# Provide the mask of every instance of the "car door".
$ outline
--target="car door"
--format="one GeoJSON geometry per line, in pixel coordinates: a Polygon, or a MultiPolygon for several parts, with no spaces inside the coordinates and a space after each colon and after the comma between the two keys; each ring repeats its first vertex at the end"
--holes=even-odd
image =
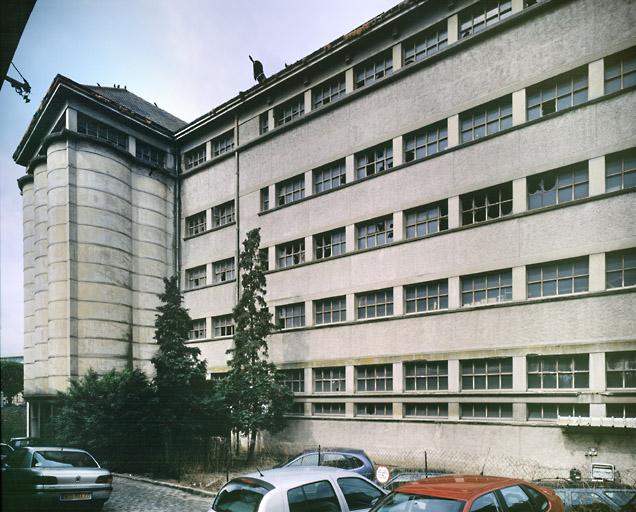
{"type": "Polygon", "coordinates": [[[497,491],[502,499],[506,507],[509,512],[536,512],[534,506],[530,497],[523,489],[520,485],[512,485],[514,486],[505,487],[497,491]]]}
{"type": "Polygon", "coordinates": [[[613,508],[598,492],[590,489],[577,489],[575,490],[570,490],[571,502],[570,512],[612,512],[613,508]]]}
{"type": "Polygon", "coordinates": [[[336,479],[338,487],[343,496],[349,511],[354,512],[363,512],[367,511],[382,497],[386,494],[383,490],[362,478],[353,475],[351,476],[340,477],[336,479]]]}
{"type": "Polygon", "coordinates": [[[287,508],[288,512],[349,512],[343,507],[330,479],[327,476],[325,479],[308,483],[289,489],[286,494],[287,508]]]}
{"type": "Polygon", "coordinates": [[[485,494],[474,499],[474,500],[468,512],[503,512],[501,505],[494,491],[485,494]]]}

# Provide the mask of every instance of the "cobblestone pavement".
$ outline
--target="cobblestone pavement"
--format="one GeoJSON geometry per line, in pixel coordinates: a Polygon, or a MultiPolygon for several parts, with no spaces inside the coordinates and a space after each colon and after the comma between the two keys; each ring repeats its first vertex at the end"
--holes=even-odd
{"type": "Polygon", "coordinates": [[[175,489],[114,476],[113,491],[110,498],[104,507],[103,512],[205,512],[211,507],[212,498],[191,494],[175,489]]]}

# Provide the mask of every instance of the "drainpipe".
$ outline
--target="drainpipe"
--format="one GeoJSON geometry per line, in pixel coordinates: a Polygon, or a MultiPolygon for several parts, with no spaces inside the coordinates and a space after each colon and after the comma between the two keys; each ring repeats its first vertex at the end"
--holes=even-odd
{"type": "Polygon", "coordinates": [[[240,298],[241,277],[239,269],[240,243],[240,215],[239,192],[240,163],[239,148],[239,108],[237,107],[234,118],[235,162],[235,208],[236,230],[236,283],[236,303],[237,305],[240,298]]]}
{"type": "Polygon", "coordinates": [[[181,196],[180,191],[181,185],[180,174],[181,152],[176,146],[174,149],[175,167],[174,205],[174,230],[174,257],[175,273],[178,277],[179,288],[181,288],[180,272],[181,252],[180,236],[181,228],[181,224],[180,220],[181,214],[181,196]]]}

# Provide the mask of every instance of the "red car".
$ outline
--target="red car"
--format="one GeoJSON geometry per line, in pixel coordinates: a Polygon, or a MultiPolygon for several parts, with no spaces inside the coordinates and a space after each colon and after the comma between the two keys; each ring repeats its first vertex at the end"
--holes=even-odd
{"type": "Polygon", "coordinates": [[[552,489],[546,488],[521,480],[509,478],[482,476],[448,475],[406,484],[398,488],[374,507],[371,512],[564,512],[563,503],[552,489]]]}

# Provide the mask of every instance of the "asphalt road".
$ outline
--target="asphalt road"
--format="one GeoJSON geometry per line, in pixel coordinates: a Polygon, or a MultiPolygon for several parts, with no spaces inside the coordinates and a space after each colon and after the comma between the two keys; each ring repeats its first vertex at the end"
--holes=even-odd
{"type": "Polygon", "coordinates": [[[113,491],[109,500],[104,507],[103,512],[206,512],[210,507],[213,499],[206,497],[187,493],[179,490],[114,476],[113,491]]]}

